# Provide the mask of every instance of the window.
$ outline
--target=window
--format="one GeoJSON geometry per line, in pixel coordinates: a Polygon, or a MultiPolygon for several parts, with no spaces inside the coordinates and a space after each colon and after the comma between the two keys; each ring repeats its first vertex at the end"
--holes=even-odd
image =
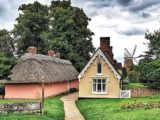
{"type": "Polygon", "coordinates": [[[106,79],[93,79],[93,88],[92,88],[94,93],[105,93],[106,91],[106,79]]]}
{"type": "Polygon", "coordinates": [[[100,62],[98,62],[97,67],[97,73],[100,74],[102,73],[102,66],[100,62]]]}

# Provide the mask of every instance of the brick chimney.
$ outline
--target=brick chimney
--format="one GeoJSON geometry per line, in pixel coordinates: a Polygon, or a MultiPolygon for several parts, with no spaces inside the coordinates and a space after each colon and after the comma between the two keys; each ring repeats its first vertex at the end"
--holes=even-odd
{"type": "Polygon", "coordinates": [[[55,57],[55,52],[51,50],[48,50],[48,56],[53,57],[55,57]]]}
{"type": "Polygon", "coordinates": [[[110,37],[100,37],[100,49],[106,54],[107,54],[111,61],[113,62],[113,55],[112,50],[112,46],[110,46],[110,37]]]}
{"type": "Polygon", "coordinates": [[[30,46],[30,48],[29,46],[27,50],[26,50],[28,53],[37,54],[37,48],[32,46],[30,46]]]}

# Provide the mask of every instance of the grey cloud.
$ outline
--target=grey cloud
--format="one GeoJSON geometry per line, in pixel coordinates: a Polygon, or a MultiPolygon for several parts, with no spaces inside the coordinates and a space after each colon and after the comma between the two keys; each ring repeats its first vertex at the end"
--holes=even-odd
{"type": "Polygon", "coordinates": [[[150,7],[155,5],[160,4],[159,0],[141,0],[143,1],[138,2],[140,1],[136,2],[129,7],[129,10],[133,12],[136,12],[144,10],[150,7]]]}
{"type": "Polygon", "coordinates": [[[143,18],[147,18],[151,16],[149,13],[144,12],[143,11],[141,15],[143,18]]]}
{"type": "Polygon", "coordinates": [[[123,31],[117,31],[119,34],[128,36],[137,35],[144,35],[147,30],[146,29],[134,28],[130,28],[130,29],[123,31]]]}
{"type": "Polygon", "coordinates": [[[123,6],[127,6],[131,4],[132,2],[133,4],[133,0],[117,0],[118,3],[123,6]]]}
{"type": "Polygon", "coordinates": [[[97,11],[99,11],[101,9],[108,7],[112,7],[114,5],[115,1],[116,0],[109,1],[111,0],[86,0],[88,1],[84,0],[79,1],[81,0],[73,0],[72,3],[72,5],[80,7],[84,7],[83,8],[86,12],[88,16],[93,17],[97,15],[97,11]]]}
{"type": "Polygon", "coordinates": [[[159,0],[141,0],[137,1],[133,0],[111,0],[113,1],[109,0],[80,0],[82,1],[78,0],[72,0],[73,4],[78,5],[79,5],[85,9],[86,8],[87,10],[85,11],[89,14],[88,15],[92,17],[93,16],[97,15],[96,12],[97,11],[100,9],[108,7],[112,10],[112,7],[118,7],[122,9],[124,11],[129,11],[133,13],[134,14],[141,14],[141,16],[142,17],[146,18],[149,17],[149,14],[145,14],[145,13],[142,14],[140,13],[143,12],[152,7],[154,7],[152,6],[159,8],[157,7],[158,3],[160,6],[160,4],[159,0]]]}
{"type": "Polygon", "coordinates": [[[3,17],[8,11],[6,6],[7,6],[6,2],[1,2],[0,0],[0,16],[3,17]]]}

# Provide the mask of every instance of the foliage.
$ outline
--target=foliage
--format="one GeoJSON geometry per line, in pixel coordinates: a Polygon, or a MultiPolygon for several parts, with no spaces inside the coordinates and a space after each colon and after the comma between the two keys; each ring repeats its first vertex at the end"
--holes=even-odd
{"type": "Polygon", "coordinates": [[[70,88],[69,91],[69,93],[72,93],[77,92],[77,89],[75,88],[70,88]]]}
{"type": "Polygon", "coordinates": [[[127,71],[125,67],[123,67],[122,70],[122,77],[125,78],[127,77],[127,71]]]}
{"type": "Polygon", "coordinates": [[[121,107],[122,110],[128,110],[141,109],[147,109],[160,108],[160,102],[147,102],[149,103],[144,102],[146,103],[140,102],[135,101],[131,103],[127,102],[123,103],[123,105],[121,107]]]}
{"type": "Polygon", "coordinates": [[[0,79],[7,79],[7,77],[10,73],[10,71],[12,68],[16,63],[16,58],[14,56],[10,55],[8,55],[0,53],[0,79]]]}
{"type": "Polygon", "coordinates": [[[145,84],[153,88],[159,88],[160,86],[160,60],[158,59],[156,60],[149,61],[151,60],[144,61],[139,64],[140,65],[136,67],[136,69],[138,73],[138,79],[141,81],[139,82],[147,83],[145,84]]]}
{"type": "Polygon", "coordinates": [[[7,54],[13,54],[14,50],[15,50],[14,45],[14,40],[11,36],[10,32],[4,29],[0,30],[0,53],[7,54]]]}
{"type": "Polygon", "coordinates": [[[43,5],[36,1],[32,4],[28,4],[26,5],[24,4],[19,7],[19,9],[21,12],[18,18],[16,19],[17,23],[14,27],[13,34],[16,40],[18,51],[16,52],[20,55],[24,53],[27,49],[29,46],[33,46],[37,47],[39,52],[42,53],[46,53],[48,49],[51,49],[57,52],[61,53],[61,58],[70,60],[73,64],[79,71],[83,68],[90,58],[90,53],[93,53],[95,49],[94,48],[92,44],[92,40],[91,36],[94,34],[87,27],[90,20],[86,15],[83,10],[77,7],[75,7],[71,6],[71,2],[69,1],[52,1],[50,6],[43,5]]]}
{"type": "Polygon", "coordinates": [[[152,33],[148,32],[145,34],[145,38],[149,41],[148,45],[149,51],[148,51],[146,56],[149,58],[153,57],[156,58],[160,58],[160,29],[158,30],[156,30],[152,33]]]}
{"type": "MultiPolygon", "coordinates": [[[[45,100],[45,103],[44,108],[45,106],[44,114],[43,116],[39,114],[34,114],[30,115],[24,114],[17,114],[19,115],[14,114],[10,114],[4,115],[6,114],[1,115],[0,118],[2,120],[22,120],[20,119],[27,120],[63,120],[64,118],[63,102],[60,99],[61,96],[57,96],[57,97],[50,98],[45,100]]],[[[15,102],[20,101],[22,102],[25,101],[23,102],[28,101],[32,101],[30,100],[0,100],[0,102],[15,102]]]]}
{"type": "Polygon", "coordinates": [[[123,81],[123,84],[129,84],[129,81],[127,76],[123,81]]]}
{"type": "Polygon", "coordinates": [[[28,5],[22,4],[19,8],[19,9],[21,12],[16,20],[17,24],[15,24],[13,32],[13,34],[16,40],[18,51],[16,52],[20,55],[26,52],[27,48],[30,46],[34,46],[38,48],[38,49],[41,53],[45,53],[47,45],[47,41],[45,41],[44,37],[43,39],[44,35],[43,35],[47,30],[48,32],[49,26],[48,11],[48,7],[45,5],[43,5],[36,1],[32,4],[26,4],[28,5]]]}
{"type": "Polygon", "coordinates": [[[49,48],[59,52],[61,53],[62,58],[67,59],[69,59],[73,64],[79,71],[83,68],[90,58],[90,53],[93,53],[95,49],[94,48],[92,44],[92,39],[91,37],[93,34],[87,27],[90,20],[86,15],[82,9],[75,7],[71,6],[71,5],[70,1],[52,1],[50,8],[50,13],[49,15],[51,20],[50,23],[50,31],[52,31],[48,34],[49,44],[49,48]]]}
{"type": "Polygon", "coordinates": [[[133,83],[138,82],[139,82],[138,79],[138,74],[137,76],[138,73],[134,70],[132,71],[128,71],[128,76],[129,82],[133,83]]]}
{"type": "Polygon", "coordinates": [[[159,102],[160,96],[157,96],[153,97],[136,98],[124,99],[87,99],[81,99],[77,101],[76,102],[77,105],[80,111],[83,115],[85,118],[85,120],[109,120],[107,119],[114,120],[151,120],[159,120],[160,116],[159,111],[160,113],[160,109],[150,109],[142,110],[144,109],[137,110],[123,111],[121,110],[121,106],[125,103],[131,103],[135,101],[136,100],[143,103],[154,102],[159,102]]]}

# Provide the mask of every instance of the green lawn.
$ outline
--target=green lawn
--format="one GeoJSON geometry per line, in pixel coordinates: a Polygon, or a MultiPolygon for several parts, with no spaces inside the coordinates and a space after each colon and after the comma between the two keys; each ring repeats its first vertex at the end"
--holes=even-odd
{"type": "Polygon", "coordinates": [[[160,96],[156,96],[152,97],[137,98],[123,99],[82,99],[77,101],[76,103],[81,112],[84,116],[86,120],[160,120],[160,109],[156,108],[154,109],[150,109],[142,110],[144,109],[139,110],[135,110],[123,111],[121,109],[122,104],[128,102],[134,102],[135,100],[140,102],[159,102],[160,100],[160,96]]]}
{"type": "MultiPolygon", "coordinates": [[[[38,114],[32,115],[16,114],[15,115],[11,114],[7,115],[9,114],[5,115],[0,115],[0,120],[63,120],[64,118],[63,102],[59,99],[62,96],[58,96],[56,97],[50,98],[45,100],[45,107],[44,116],[42,116],[38,114]]],[[[0,100],[0,102],[20,102],[24,101],[22,102],[31,101],[29,100],[17,100],[19,101],[15,100],[0,100]]]]}
{"type": "Polygon", "coordinates": [[[149,86],[146,86],[142,83],[130,83],[126,86],[129,88],[145,88],[149,86]]]}

